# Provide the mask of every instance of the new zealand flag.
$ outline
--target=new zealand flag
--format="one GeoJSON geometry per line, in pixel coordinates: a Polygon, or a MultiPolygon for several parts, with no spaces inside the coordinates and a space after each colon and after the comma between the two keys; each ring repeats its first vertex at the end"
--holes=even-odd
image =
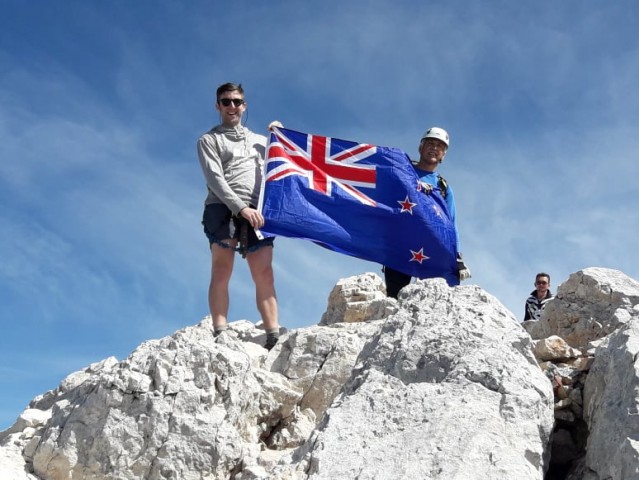
{"type": "Polygon", "coordinates": [[[419,180],[407,154],[395,148],[382,147],[308,134],[282,128],[272,128],[268,144],[265,175],[260,206],[265,222],[262,233],[310,240],[331,250],[384,265],[418,278],[443,277],[451,285],[458,285],[456,256],[457,250],[455,227],[451,219],[445,202],[435,188],[431,194],[423,192],[419,180]]]}

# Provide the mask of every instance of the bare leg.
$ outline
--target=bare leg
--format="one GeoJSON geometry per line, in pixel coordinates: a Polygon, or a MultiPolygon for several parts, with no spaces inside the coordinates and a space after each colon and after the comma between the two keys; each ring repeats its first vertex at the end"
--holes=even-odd
{"type": "MultiPolygon", "coordinates": [[[[212,259],[211,278],[209,288],[209,306],[214,328],[227,325],[227,318],[229,307],[229,283],[233,269],[234,261],[234,250],[222,247],[216,244],[211,244],[212,259]]],[[[231,241],[227,241],[228,245],[233,245],[237,242],[231,241]]]]}
{"type": "Polygon", "coordinates": [[[256,299],[257,307],[261,315],[265,329],[279,328],[277,302],[274,285],[274,278],[272,266],[273,247],[266,246],[250,253],[246,257],[256,289],[256,299]]]}

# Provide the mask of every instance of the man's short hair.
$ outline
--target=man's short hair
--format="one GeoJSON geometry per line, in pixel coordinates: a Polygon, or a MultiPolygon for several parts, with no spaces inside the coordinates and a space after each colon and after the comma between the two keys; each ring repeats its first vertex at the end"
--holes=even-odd
{"type": "Polygon", "coordinates": [[[537,273],[535,277],[535,281],[536,281],[540,278],[538,277],[545,277],[547,278],[549,283],[550,283],[550,275],[544,272],[539,272],[541,273],[537,273]]]}
{"type": "Polygon", "coordinates": [[[217,88],[216,95],[216,102],[219,103],[219,100],[222,94],[229,92],[237,91],[244,97],[244,91],[241,84],[237,84],[229,82],[221,85],[217,88]]]}

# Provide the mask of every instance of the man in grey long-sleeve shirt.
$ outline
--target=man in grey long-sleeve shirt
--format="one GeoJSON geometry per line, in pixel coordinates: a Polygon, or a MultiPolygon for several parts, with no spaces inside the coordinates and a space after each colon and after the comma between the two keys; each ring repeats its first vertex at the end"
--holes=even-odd
{"type": "Polygon", "coordinates": [[[277,342],[279,335],[278,313],[272,265],[273,238],[258,239],[254,229],[264,226],[264,218],[256,208],[260,192],[266,140],[264,136],[258,135],[241,125],[241,120],[246,107],[242,85],[227,83],[217,88],[216,107],[220,114],[221,123],[199,138],[197,147],[199,160],[206,180],[208,192],[202,222],[211,247],[212,259],[211,278],[209,288],[209,303],[215,336],[226,329],[229,304],[228,286],[233,269],[235,251],[239,251],[246,259],[256,288],[257,306],[262,318],[267,335],[266,348],[270,350],[277,342]]]}

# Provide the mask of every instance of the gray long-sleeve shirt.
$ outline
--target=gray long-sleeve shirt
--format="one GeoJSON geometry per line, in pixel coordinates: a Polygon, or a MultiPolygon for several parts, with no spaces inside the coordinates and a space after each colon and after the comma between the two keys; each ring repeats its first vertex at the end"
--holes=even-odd
{"type": "Polygon", "coordinates": [[[198,157],[206,180],[208,192],[205,205],[216,203],[224,203],[235,216],[244,208],[258,203],[262,179],[262,166],[264,161],[266,138],[251,131],[243,126],[229,127],[218,125],[200,137],[197,144],[198,157]]]}

